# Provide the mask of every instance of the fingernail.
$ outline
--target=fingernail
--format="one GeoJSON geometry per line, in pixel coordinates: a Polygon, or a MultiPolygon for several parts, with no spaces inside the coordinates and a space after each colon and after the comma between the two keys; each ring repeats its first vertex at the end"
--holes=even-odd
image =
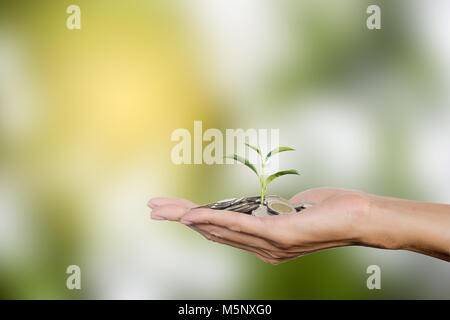
{"type": "Polygon", "coordinates": [[[180,224],[181,223],[185,225],[192,225],[193,223],[193,222],[186,220],[180,220],[180,224]]]}
{"type": "Polygon", "coordinates": [[[159,216],[152,216],[151,218],[154,220],[168,220],[166,218],[159,216]]]}

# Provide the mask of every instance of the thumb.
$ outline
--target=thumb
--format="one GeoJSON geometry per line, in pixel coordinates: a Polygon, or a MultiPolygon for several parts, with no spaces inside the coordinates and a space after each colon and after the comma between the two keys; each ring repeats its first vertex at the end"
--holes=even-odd
{"type": "Polygon", "coordinates": [[[175,205],[171,204],[170,205],[166,205],[157,207],[152,210],[151,214],[151,218],[155,220],[162,220],[179,221],[190,209],[179,205],[175,205]]]}
{"type": "Polygon", "coordinates": [[[299,193],[290,199],[289,202],[305,202],[320,203],[331,197],[335,196],[341,193],[343,193],[347,190],[345,190],[334,188],[313,188],[315,189],[310,189],[299,193]]]}

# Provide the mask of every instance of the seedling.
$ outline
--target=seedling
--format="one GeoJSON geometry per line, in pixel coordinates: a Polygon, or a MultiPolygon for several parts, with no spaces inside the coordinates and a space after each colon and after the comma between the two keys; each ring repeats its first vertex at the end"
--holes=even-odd
{"type": "Polygon", "coordinates": [[[270,158],[274,155],[281,152],[288,151],[294,151],[295,149],[288,147],[280,147],[276,148],[270,151],[264,158],[261,151],[259,148],[246,143],[246,146],[252,149],[257,152],[261,160],[261,165],[259,173],[255,165],[250,162],[249,160],[244,157],[237,155],[238,154],[227,155],[223,158],[228,158],[233,159],[242,163],[252,170],[258,177],[259,183],[260,183],[261,193],[260,203],[263,204],[268,185],[275,179],[281,176],[290,174],[301,175],[297,170],[290,170],[280,171],[269,176],[264,180],[264,170],[270,158]]]}

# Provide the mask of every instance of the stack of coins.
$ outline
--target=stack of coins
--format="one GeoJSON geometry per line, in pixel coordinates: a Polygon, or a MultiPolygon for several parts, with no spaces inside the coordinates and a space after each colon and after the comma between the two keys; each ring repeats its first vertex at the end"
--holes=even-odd
{"type": "Polygon", "coordinates": [[[239,212],[253,215],[258,217],[274,215],[284,215],[293,214],[312,206],[312,203],[300,202],[292,203],[278,196],[274,196],[266,196],[262,205],[260,201],[260,196],[227,199],[197,207],[198,208],[208,208],[218,210],[223,210],[239,212]]]}

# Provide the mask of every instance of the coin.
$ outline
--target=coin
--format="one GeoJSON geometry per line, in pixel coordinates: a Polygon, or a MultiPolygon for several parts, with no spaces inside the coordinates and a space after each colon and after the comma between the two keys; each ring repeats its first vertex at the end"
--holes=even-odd
{"type": "Polygon", "coordinates": [[[227,199],[212,203],[199,206],[195,207],[196,208],[203,208],[220,209],[218,210],[223,209],[228,207],[237,199],[233,198],[231,199],[227,199]]]}
{"type": "Polygon", "coordinates": [[[267,203],[267,207],[269,211],[270,212],[274,214],[292,214],[297,212],[295,208],[289,204],[279,200],[269,200],[267,203]]]}
{"type": "Polygon", "coordinates": [[[244,202],[240,202],[242,203],[238,203],[227,208],[226,209],[226,210],[231,211],[242,212],[246,212],[248,211],[250,207],[248,203],[244,202]]]}
{"type": "Polygon", "coordinates": [[[257,209],[253,210],[252,215],[256,217],[263,217],[268,216],[270,215],[266,206],[262,205],[259,205],[257,209]]]}
{"type": "Polygon", "coordinates": [[[214,203],[211,204],[211,208],[216,209],[223,209],[229,207],[230,205],[236,201],[236,199],[234,198],[232,199],[227,199],[214,203]]]}
{"type": "Polygon", "coordinates": [[[264,216],[275,215],[292,214],[298,212],[314,205],[313,203],[301,202],[292,203],[278,196],[272,195],[267,195],[264,200],[262,205],[260,201],[260,196],[244,197],[227,199],[212,203],[199,206],[195,208],[208,208],[218,210],[225,210],[249,214],[260,217],[264,216]]]}

